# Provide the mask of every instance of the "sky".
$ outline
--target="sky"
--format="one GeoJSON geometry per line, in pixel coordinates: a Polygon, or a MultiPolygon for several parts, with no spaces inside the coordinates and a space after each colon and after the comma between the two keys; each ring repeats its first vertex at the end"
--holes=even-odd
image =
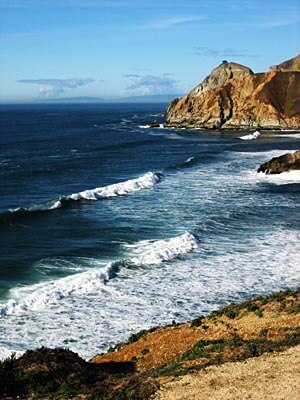
{"type": "Polygon", "coordinates": [[[128,96],[173,93],[186,93],[203,80],[222,60],[233,61],[246,65],[256,72],[264,72],[271,66],[300,54],[300,2],[296,0],[129,0],[0,0],[0,102],[25,102],[66,97],[90,96],[111,99],[128,96]]]}

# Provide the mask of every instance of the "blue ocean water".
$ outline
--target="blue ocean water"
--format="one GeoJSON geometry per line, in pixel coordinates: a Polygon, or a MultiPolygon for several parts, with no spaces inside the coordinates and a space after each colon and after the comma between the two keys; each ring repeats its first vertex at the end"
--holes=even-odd
{"type": "Polygon", "coordinates": [[[276,290],[298,287],[300,275],[300,215],[299,211],[300,177],[298,172],[269,176],[255,173],[258,166],[270,158],[299,148],[300,132],[275,132],[263,133],[253,140],[240,140],[239,136],[253,133],[147,128],[147,122],[156,120],[162,123],[166,104],[52,105],[22,105],[0,106],[0,229],[1,241],[0,264],[0,356],[42,346],[65,346],[88,358],[127,338],[131,333],[155,325],[187,320],[209,312],[232,301],[239,301],[276,290]]]}

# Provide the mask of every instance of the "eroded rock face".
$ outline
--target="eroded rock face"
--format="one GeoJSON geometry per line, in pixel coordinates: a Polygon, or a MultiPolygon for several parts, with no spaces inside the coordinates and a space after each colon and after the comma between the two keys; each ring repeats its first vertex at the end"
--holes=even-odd
{"type": "Polygon", "coordinates": [[[203,82],[195,87],[189,94],[189,96],[194,97],[198,96],[203,93],[210,90],[214,90],[221,89],[226,82],[231,79],[238,79],[243,78],[250,75],[253,75],[253,71],[247,67],[243,66],[243,65],[231,62],[223,62],[222,64],[213,70],[209,76],[205,78],[203,82]]]}
{"type": "Polygon", "coordinates": [[[289,171],[294,170],[300,170],[300,150],[295,151],[297,152],[292,153],[288,153],[278,157],[273,158],[260,166],[257,172],[263,172],[267,174],[280,174],[280,173],[289,171]]]}
{"type": "Polygon", "coordinates": [[[271,68],[268,72],[255,74],[248,68],[239,64],[224,62],[218,67],[186,96],[172,101],[166,113],[166,126],[193,128],[224,129],[300,129],[300,55],[290,60],[271,68]]]}

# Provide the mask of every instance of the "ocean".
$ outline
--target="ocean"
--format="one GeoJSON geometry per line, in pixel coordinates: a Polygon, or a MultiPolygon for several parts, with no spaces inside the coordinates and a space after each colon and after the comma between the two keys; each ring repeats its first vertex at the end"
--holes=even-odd
{"type": "Polygon", "coordinates": [[[259,165],[273,157],[299,148],[300,132],[272,132],[255,135],[251,132],[185,130],[148,127],[148,123],[154,120],[163,123],[166,104],[48,105],[0,105],[0,227],[1,241],[0,264],[0,358],[43,346],[69,348],[87,359],[126,339],[131,334],[143,329],[192,319],[226,305],[284,289],[298,288],[300,275],[300,173],[294,172],[273,176],[255,173],[259,165]],[[240,135],[253,140],[240,140],[240,135]]]}

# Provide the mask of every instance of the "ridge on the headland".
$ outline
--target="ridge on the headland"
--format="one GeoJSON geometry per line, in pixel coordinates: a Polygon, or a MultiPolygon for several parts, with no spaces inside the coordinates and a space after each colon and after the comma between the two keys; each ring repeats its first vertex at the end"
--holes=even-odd
{"type": "Polygon", "coordinates": [[[237,63],[224,61],[216,68],[198,85],[185,96],[172,101],[167,110],[166,117],[166,126],[175,127],[219,129],[300,129],[300,55],[272,67],[266,73],[255,73],[249,68],[237,63]]]}

